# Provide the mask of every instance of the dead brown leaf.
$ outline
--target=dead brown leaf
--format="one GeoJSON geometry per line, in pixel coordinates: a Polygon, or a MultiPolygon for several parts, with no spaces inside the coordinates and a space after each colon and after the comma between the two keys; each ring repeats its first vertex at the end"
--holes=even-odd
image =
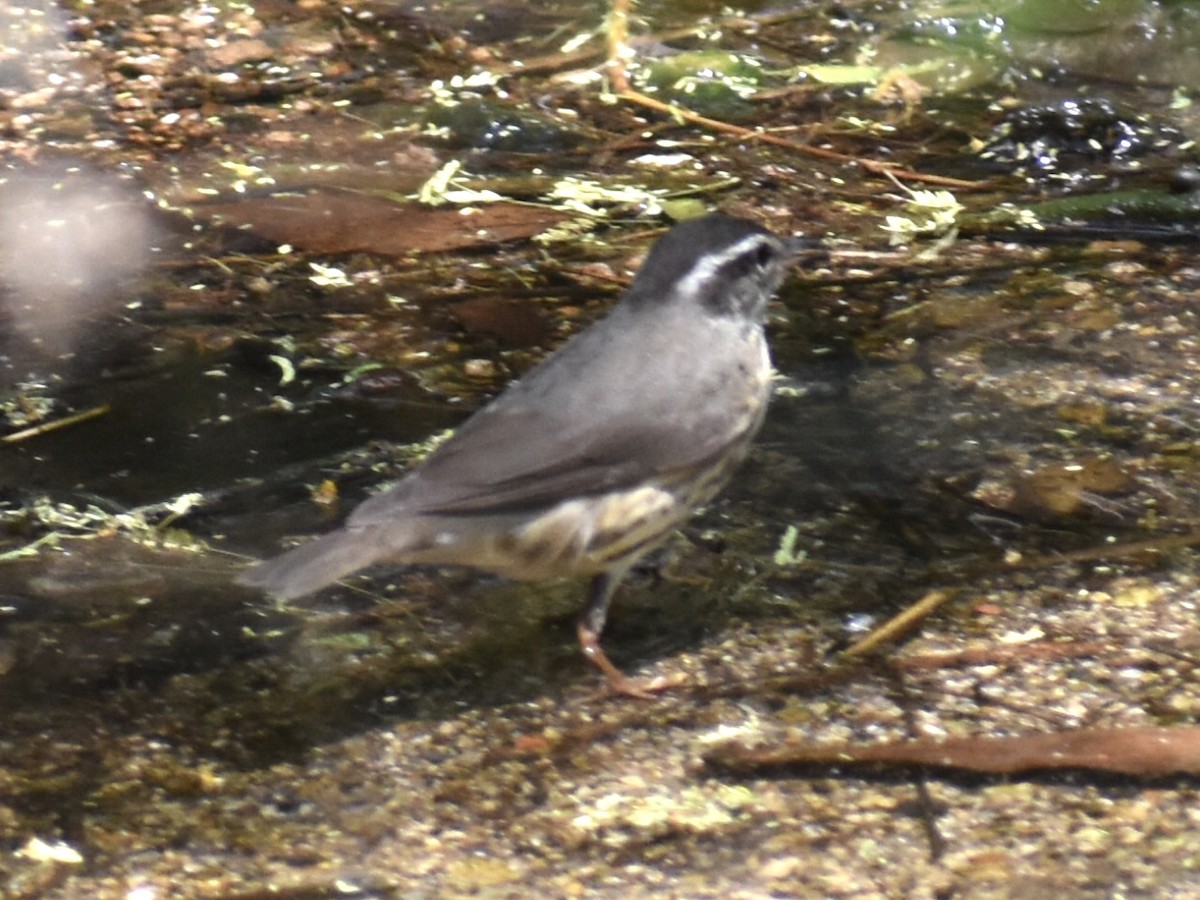
{"type": "Polygon", "coordinates": [[[317,188],[301,194],[278,194],[205,204],[195,210],[222,225],[249,230],[267,240],[314,252],[335,254],[363,252],[392,256],[469,249],[529,238],[567,219],[567,214],[556,210],[513,203],[495,203],[467,209],[437,209],[363,193],[317,188]]]}

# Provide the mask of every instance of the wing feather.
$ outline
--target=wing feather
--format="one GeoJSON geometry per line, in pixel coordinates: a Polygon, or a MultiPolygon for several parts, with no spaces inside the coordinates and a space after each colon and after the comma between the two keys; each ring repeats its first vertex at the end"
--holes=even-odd
{"type": "MultiPolygon", "coordinates": [[[[503,514],[548,507],[572,497],[600,494],[704,466],[717,459],[759,423],[731,412],[747,405],[747,391],[762,389],[766,375],[738,365],[744,357],[686,368],[656,380],[646,377],[649,358],[681,348],[669,346],[670,322],[659,322],[663,340],[642,333],[640,342],[613,340],[641,323],[628,323],[619,309],[475,415],[396,487],[364,502],[348,520],[352,527],[383,522],[402,514],[433,515],[503,514]]],[[[744,346],[728,341],[728,335],[712,334],[694,353],[744,352],[744,346]]]]}

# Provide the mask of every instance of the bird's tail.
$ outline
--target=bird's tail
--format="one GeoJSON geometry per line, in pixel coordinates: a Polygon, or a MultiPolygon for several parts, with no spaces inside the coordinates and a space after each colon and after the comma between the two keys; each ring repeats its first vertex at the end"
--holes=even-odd
{"type": "Polygon", "coordinates": [[[280,599],[289,600],[318,590],[361,568],[381,560],[384,555],[371,529],[342,529],[300,546],[279,556],[260,563],[241,573],[238,579],[239,583],[259,588],[280,599]]]}

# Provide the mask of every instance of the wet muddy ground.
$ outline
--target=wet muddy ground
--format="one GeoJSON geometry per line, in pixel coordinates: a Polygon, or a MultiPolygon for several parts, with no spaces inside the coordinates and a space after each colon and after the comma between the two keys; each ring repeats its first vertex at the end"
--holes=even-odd
{"type": "Polygon", "coordinates": [[[1186,3],[1032,4],[928,14],[878,5],[793,3],[730,14],[708,4],[643,4],[630,41],[633,92],[617,98],[604,78],[603,9],[326,4],[79,3],[0,6],[0,402],[0,892],[12,897],[640,896],[719,897],[1190,897],[1200,891],[1197,575],[1198,286],[1194,14],[1186,3]],[[378,568],[289,607],[232,583],[246,562],[330,527],[490,396],[608,308],[670,219],[715,207],[823,241],[830,256],[797,269],[770,313],[778,386],[766,429],[733,486],[633,574],[614,607],[604,646],[631,673],[685,678],[684,686],[647,702],[607,698],[573,642],[580,584],[518,585],[460,570],[378,568]],[[847,653],[874,625],[931,596],[937,609],[871,654],[847,653]],[[970,737],[932,765],[903,740],[970,737]],[[784,749],[796,756],[763,770],[740,754],[784,749]],[[839,765],[804,754],[835,746],[839,765]]]}

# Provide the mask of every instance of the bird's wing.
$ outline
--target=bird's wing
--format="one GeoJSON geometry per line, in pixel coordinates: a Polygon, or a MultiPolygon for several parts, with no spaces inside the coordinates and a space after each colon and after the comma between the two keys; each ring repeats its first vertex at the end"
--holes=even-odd
{"type": "Polygon", "coordinates": [[[523,407],[488,410],[474,418],[396,487],[364,502],[351,517],[349,524],[359,526],[386,521],[400,514],[439,515],[506,514],[546,507],[575,496],[593,495],[632,486],[650,478],[703,465],[715,459],[742,435],[732,429],[726,406],[718,402],[709,407],[688,407],[657,416],[640,414],[623,421],[601,416],[566,429],[536,409],[523,407]]]}

